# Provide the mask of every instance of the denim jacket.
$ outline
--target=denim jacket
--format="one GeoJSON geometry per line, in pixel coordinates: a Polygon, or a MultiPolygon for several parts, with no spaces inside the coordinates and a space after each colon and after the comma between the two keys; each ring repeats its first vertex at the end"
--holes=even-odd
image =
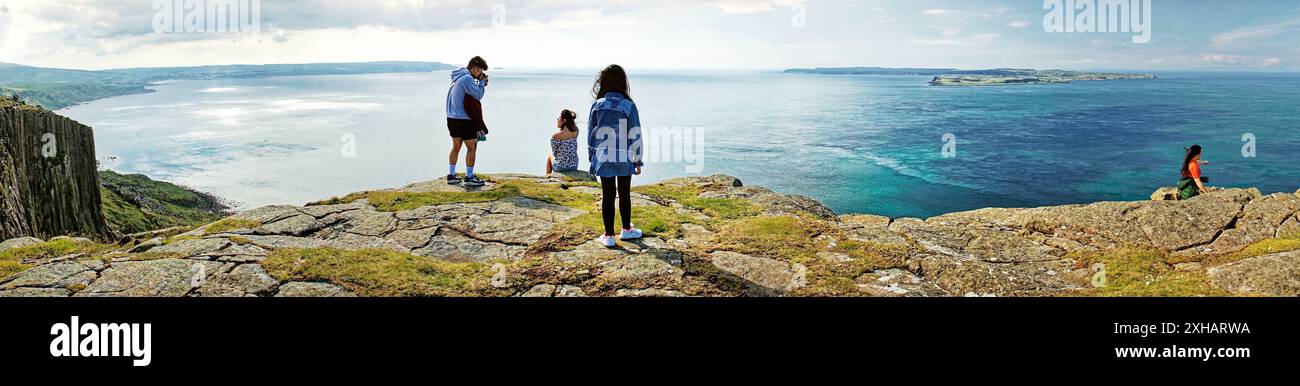
{"type": "Polygon", "coordinates": [[[635,166],[643,166],[641,125],[637,108],[634,102],[621,93],[609,92],[604,98],[596,100],[592,105],[588,121],[588,140],[590,172],[597,177],[616,177],[633,175],[635,166]]]}

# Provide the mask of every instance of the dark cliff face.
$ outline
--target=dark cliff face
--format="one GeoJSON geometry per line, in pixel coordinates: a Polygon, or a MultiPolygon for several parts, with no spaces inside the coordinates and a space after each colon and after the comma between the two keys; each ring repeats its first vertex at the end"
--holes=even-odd
{"type": "Polygon", "coordinates": [[[64,235],[71,235],[102,239],[109,237],[109,231],[102,213],[93,134],[92,128],[38,107],[17,103],[12,99],[0,97],[0,239],[28,236],[43,238],[64,235]]]}

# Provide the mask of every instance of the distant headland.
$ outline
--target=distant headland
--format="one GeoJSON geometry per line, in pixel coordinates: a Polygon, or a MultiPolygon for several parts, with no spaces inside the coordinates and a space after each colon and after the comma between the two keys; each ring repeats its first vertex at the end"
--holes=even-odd
{"type": "Polygon", "coordinates": [[[1135,73],[1083,72],[1079,71],[1020,69],[1003,68],[982,70],[966,70],[939,68],[894,68],[872,67],[833,67],[835,68],[789,69],[782,72],[788,74],[845,75],[874,76],[930,76],[934,78],[928,83],[934,86],[985,86],[1070,83],[1076,81],[1098,81],[1136,79],[1154,79],[1155,75],[1135,73]]]}
{"type": "Polygon", "coordinates": [[[83,103],[110,97],[153,92],[148,86],[158,82],[176,80],[206,80],[259,78],[283,76],[322,75],[347,75],[385,73],[413,73],[455,69],[453,65],[434,62],[411,62],[388,61],[382,62],[246,65],[223,65],[188,67],[119,69],[92,71],[34,67],[0,62],[0,95],[16,96],[27,102],[53,110],[57,110],[83,103]]]}

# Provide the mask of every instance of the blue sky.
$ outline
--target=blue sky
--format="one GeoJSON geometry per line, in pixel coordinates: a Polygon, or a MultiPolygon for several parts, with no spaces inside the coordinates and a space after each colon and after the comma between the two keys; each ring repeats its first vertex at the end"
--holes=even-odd
{"type": "Polygon", "coordinates": [[[1086,69],[1148,69],[1300,70],[1300,2],[1289,0],[1152,0],[1152,40],[1145,44],[1134,44],[1131,33],[1048,33],[1042,27],[1046,11],[1041,0],[969,0],[965,1],[911,0],[858,1],[836,0],[504,0],[498,1],[432,0],[262,0],[258,34],[218,33],[157,33],[151,0],[0,0],[0,61],[65,68],[105,68],[215,64],[390,60],[427,60],[459,63],[471,55],[484,55],[495,67],[590,68],[613,62],[641,68],[684,69],[772,69],[825,66],[949,67],[962,68],[1017,67],[1086,69]]]}

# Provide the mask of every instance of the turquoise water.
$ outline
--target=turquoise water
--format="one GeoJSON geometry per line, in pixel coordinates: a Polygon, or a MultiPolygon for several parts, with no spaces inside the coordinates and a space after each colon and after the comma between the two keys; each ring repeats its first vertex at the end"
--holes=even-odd
{"type": "MultiPolygon", "coordinates": [[[[991,206],[1012,207],[1145,199],[1155,188],[1176,182],[1183,148],[1195,143],[1205,146],[1212,186],[1257,186],[1267,193],[1300,189],[1300,76],[1295,74],[1163,73],[1155,80],[980,88],[942,88],[926,86],[927,78],[790,75],[771,73],[633,73],[633,93],[648,131],[674,127],[699,129],[703,152],[698,171],[687,162],[650,164],[640,183],[683,175],[729,173],[748,183],[818,198],[838,211],[920,217],[991,206]],[[1256,136],[1256,158],[1241,156],[1245,132],[1256,136]],[[956,157],[944,158],[943,136],[950,133],[956,136],[956,157]]],[[[60,111],[94,128],[103,165],[125,172],[137,172],[213,192],[251,206],[278,203],[298,204],[330,196],[436,178],[446,173],[447,144],[442,102],[446,86],[444,73],[296,77],[167,83],[155,93],[106,99],[60,111]],[[354,142],[355,157],[344,152],[354,142]]],[[[480,150],[478,171],[542,173],[555,117],[563,107],[586,113],[592,76],[588,73],[497,71],[484,104],[493,134],[480,150]]]]}

